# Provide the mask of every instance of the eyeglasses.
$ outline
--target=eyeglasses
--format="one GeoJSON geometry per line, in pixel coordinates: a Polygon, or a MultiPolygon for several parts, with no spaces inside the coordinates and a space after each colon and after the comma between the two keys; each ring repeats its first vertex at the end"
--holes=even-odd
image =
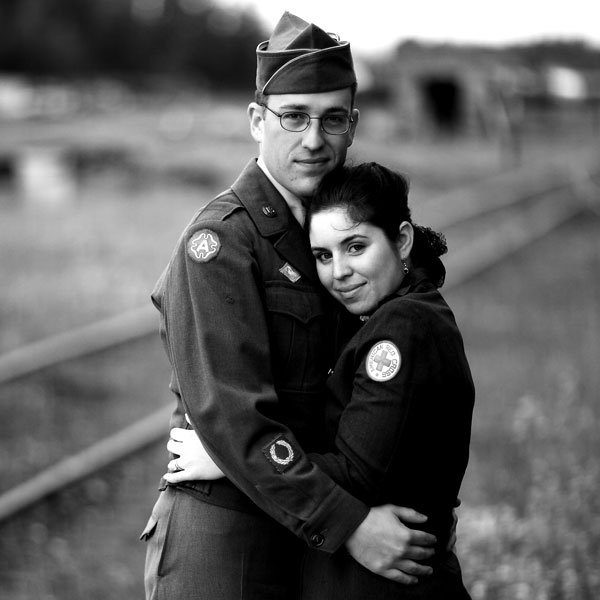
{"type": "Polygon", "coordinates": [[[330,114],[320,117],[314,117],[304,112],[292,111],[287,111],[280,114],[276,112],[264,104],[261,105],[280,119],[280,125],[284,130],[292,132],[302,132],[309,128],[311,120],[320,120],[322,129],[325,133],[333,135],[341,135],[348,132],[353,119],[349,114],[330,114]]]}

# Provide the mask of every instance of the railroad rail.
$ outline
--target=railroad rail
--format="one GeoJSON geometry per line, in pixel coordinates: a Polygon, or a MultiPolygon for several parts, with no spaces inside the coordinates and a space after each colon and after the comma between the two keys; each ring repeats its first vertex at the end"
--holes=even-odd
{"type": "MultiPolygon", "coordinates": [[[[444,289],[451,289],[478,275],[506,257],[545,235],[563,223],[591,207],[597,208],[599,193],[597,182],[600,178],[600,160],[595,156],[588,160],[547,162],[491,177],[469,186],[436,197],[425,203],[419,217],[436,228],[455,230],[477,220],[488,219],[492,224],[477,229],[477,234],[454,248],[445,261],[449,275],[444,289]]],[[[0,495],[0,522],[55,492],[92,474],[98,470],[166,437],[166,429],[172,407],[166,406],[143,419],[90,446],[78,454],[62,460],[23,483],[0,495]]],[[[157,311],[151,307],[144,307],[24,347],[0,356],[0,383],[10,380],[59,363],[156,333],[158,324],[157,311]]]]}

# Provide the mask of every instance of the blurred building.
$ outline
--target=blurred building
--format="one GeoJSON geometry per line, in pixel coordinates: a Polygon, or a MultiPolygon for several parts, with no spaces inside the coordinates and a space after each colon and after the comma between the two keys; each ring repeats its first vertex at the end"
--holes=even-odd
{"type": "Polygon", "coordinates": [[[534,64],[511,50],[443,45],[425,45],[409,42],[400,46],[392,58],[373,66],[373,77],[389,108],[395,115],[395,134],[416,138],[461,135],[471,135],[491,137],[511,135],[531,119],[550,119],[563,121],[574,115],[597,128],[600,96],[600,58],[597,67],[577,68],[557,61],[534,64]]]}

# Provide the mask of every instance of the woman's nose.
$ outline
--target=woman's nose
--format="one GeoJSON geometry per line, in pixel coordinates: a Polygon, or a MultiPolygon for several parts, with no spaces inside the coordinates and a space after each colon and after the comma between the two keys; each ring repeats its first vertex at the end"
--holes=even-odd
{"type": "Polygon", "coordinates": [[[333,262],[333,277],[336,279],[342,279],[346,277],[351,273],[351,269],[347,261],[342,258],[335,259],[334,257],[333,262]]]}

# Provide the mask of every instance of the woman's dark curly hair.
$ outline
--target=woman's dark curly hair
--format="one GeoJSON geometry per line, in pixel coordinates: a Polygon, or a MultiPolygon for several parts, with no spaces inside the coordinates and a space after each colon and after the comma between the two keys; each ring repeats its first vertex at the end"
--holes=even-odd
{"type": "Polygon", "coordinates": [[[346,210],[350,219],[356,223],[369,223],[381,229],[391,242],[395,242],[399,234],[399,226],[404,221],[412,223],[414,231],[414,237],[411,258],[414,267],[425,268],[437,287],[442,287],[445,277],[445,269],[439,257],[448,251],[444,235],[429,228],[416,225],[412,222],[408,199],[409,184],[406,177],[375,162],[370,162],[352,166],[341,166],[324,177],[308,207],[306,225],[308,231],[312,215],[329,209],[338,207],[346,210]]]}

